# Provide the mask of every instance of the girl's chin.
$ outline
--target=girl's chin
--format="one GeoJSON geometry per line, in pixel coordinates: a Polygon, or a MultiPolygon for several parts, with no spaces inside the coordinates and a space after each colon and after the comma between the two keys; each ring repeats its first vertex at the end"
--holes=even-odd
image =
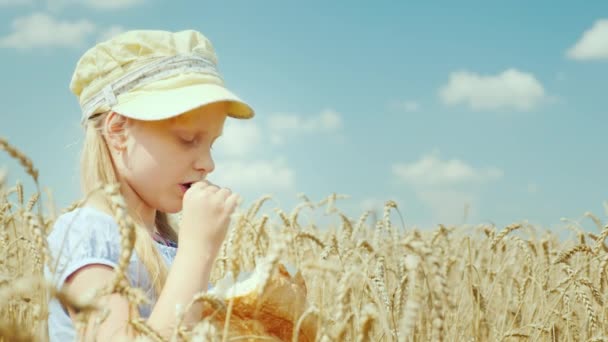
{"type": "Polygon", "coordinates": [[[168,194],[163,200],[159,201],[149,202],[151,206],[156,208],[156,210],[162,212],[170,214],[175,214],[181,212],[183,205],[183,200],[184,194],[182,193],[176,196],[174,192],[170,195],[168,194]]]}
{"type": "Polygon", "coordinates": [[[170,214],[175,214],[181,212],[182,208],[182,204],[181,200],[179,201],[174,202],[176,203],[164,203],[160,205],[157,209],[159,211],[170,214]]]}
{"type": "Polygon", "coordinates": [[[180,212],[181,212],[182,208],[181,202],[179,206],[173,206],[164,211],[165,213],[172,214],[176,214],[180,212]]]}

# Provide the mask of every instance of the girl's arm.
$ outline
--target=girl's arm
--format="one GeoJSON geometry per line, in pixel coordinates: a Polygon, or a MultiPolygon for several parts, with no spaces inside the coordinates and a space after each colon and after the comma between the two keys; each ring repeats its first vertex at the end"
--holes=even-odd
{"type": "MultiPolygon", "coordinates": [[[[182,310],[190,303],[196,293],[207,290],[211,271],[217,253],[212,252],[207,253],[202,249],[187,248],[185,245],[179,248],[175,259],[168,274],[167,280],[155,305],[148,319],[148,324],[153,328],[164,336],[169,336],[175,327],[176,316],[177,312],[177,305],[181,306],[182,310]]],[[[201,317],[202,309],[201,305],[193,305],[190,311],[184,315],[183,324],[189,327],[199,321],[201,317]]]]}
{"type": "MultiPolygon", "coordinates": [[[[212,265],[225,237],[230,221],[230,215],[234,212],[240,197],[226,188],[221,189],[207,181],[200,181],[192,184],[185,194],[179,232],[179,246],[175,259],[172,264],[166,281],[148,319],[148,324],[163,336],[170,337],[172,331],[175,327],[177,307],[185,308],[195,294],[207,289],[212,265]]],[[[106,306],[111,312],[96,334],[98,339],[105,340],[118,337],[133,338],[135,334],[128,327],[128,303],[125,297],[117,296],[110,296],[103,299],[101,304],[106,306]]],[[[113,279],[111,270],[104,266],[96,265],[76,272],[69,291],[79,297],[90,291],[91,285],[103,286],[113,279]]],[[[201,305],[195,305],[184,317],[184,324],[188,326],[195,322],[201,313],[201,305]]]]}
{"type": "MultiPolygon", "coordinates": [[[[189,249],[185,246],[179,248],[169,272],[167,280],[159,297],[152,310],[147,324],[166,338],[170,337],[176,323],[177,304],[185,308],[197,292],[206,291],[215,254],[205,253],[201,250],[189,249]]],[[[114,294],[100,299],[99,305],[103,308],[109,310],[109,315],[98,328],[95,335],[92,328],[96,317],[92,317],[87,329],[85,337],[85,341],[130,340],[136,337],[136,333],[128,325],[129,313],[129,304],[126,298],[118,294],[114,294]]],[[[87,294],[91,289],[91,284],[98,286],[106,286],[113,278],[113,268],[103,265],[88,265],[79,270],[66,280],[67,291],[73,296],[80,297],[87,294]]],[[[184,316],[184,325],[189,326],[197,322],[201,314],[201,307],[196,305],[184,316]]],[[[74,312],[70,311],[70,315],[74,320],[74,312]]]]}

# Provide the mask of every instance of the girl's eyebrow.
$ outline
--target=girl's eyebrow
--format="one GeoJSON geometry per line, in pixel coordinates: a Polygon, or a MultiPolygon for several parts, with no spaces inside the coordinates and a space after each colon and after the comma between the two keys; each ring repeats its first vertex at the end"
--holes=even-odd
{"type": "MultiPolygon", "coordinates": [[[[204,136],[208,134],[208,131],[206,130],[195,130],[194,133],[195,137],[199,137],[204,136]]],[[[193,131],[190,128],[182,126],[182,127],[177,126],[177,127],[174,128],[179,132],[187,132],[189,133],[193,131]]],[[[213,139],[216,139],[222,136],[223,135],[223,131],[222,131],[213,139]]]]}

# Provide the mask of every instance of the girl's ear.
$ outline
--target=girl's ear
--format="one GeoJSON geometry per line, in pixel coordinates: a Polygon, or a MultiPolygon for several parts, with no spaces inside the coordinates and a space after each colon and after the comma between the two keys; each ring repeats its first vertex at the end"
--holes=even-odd
{"type": "Polygon", "coordinates": [[[121,151],[125,149],[125,143],[127,139],[127,133],[126,129],[128,120],[125,116],[123,116],[118,113],[112,111],[105,117],[103,131],[105,135],[109,146],[116,151],[121,151]]]}

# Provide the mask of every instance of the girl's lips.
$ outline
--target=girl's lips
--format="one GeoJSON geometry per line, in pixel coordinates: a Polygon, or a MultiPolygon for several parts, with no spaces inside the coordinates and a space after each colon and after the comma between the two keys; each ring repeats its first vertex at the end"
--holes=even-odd
{"type": "Polygon", "coordinates": [[[182,193],[184,193],[196,182],[186,182],[188,183],[183,183],[179,184],[180,188],[182,191],[182,193]]]}

